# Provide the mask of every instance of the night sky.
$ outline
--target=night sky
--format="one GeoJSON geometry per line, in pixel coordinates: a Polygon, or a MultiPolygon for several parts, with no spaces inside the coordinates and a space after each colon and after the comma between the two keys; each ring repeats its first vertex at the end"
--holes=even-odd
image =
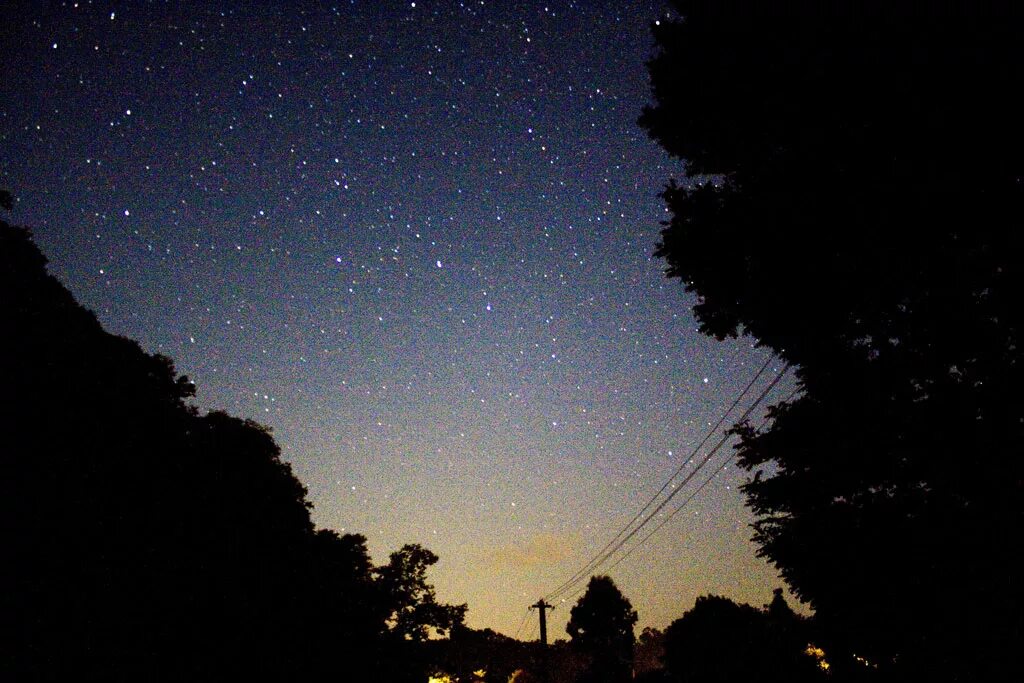
{"type": "MultiPolygon", "coordinates": [[[[683,172],[634,122],[649,97],[645,61],[653,51],[650,23],[667,15],[661,2],[363,1],[130,3],[5,3],[0,39],[0,183],[18,198],[12,220],[31,227],[55,274],[108,328],[168,357],[198,385],[197,404],[268,424],[310,495],[318,525],[366,535],[377,563],[405,543],[423,543],[442,557],[430,574],[442,600],[469,604],[468,624],[526,638],[537,630],[525,607],[575,573],[661,486],[769,356],[746,340],[716,342],[697,333],[689,296],[652,255],[665,210],[658,194],[667,180],[683,172]]],[[[610,573],[648,625],[663,627],[709,591],[761,606],[781,580],[756,554],[738,486],[745,475],[729,466],[659,533],[610,573]]],[[[551,636],[563,637],[573,592],[552,617],[551,636]]]]}

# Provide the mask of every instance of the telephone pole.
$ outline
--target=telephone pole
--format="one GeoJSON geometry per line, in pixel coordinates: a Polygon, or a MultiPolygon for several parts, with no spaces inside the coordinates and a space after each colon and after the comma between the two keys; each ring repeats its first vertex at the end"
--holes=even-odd
{"type": "Polygon", "coordinates": [[[541,650],[539,654],[539,664],[541,680],[545,683],[549,683],[551,679],[551,674],[549,670],[549,656],[547,644],[547,635],[546,610],[553,610],[554,606],[546,603],[542,597],[534,604],[530,606],[530,609],[537,609],[539,613],[540,634],[541,650]]]}
{"type": "Polygon", "coordinates": [[[546,610],[550,609],[553,610],[553,606],[545,602],[542,597],[538,602],[530,606],[530,609],[535,609],[539,610],[540,640],[543,646],[547,646],[547,635],[546,614],[546,610]]]}

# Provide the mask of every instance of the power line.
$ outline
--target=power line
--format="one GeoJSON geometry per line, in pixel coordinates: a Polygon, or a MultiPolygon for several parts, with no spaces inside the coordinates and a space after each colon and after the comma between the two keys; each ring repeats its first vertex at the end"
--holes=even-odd
{"type": "Polygon", "coordinates": [[[618,533],[592,558],[579,570],[568,579],[558,586],[545,597],[550,599],[566,589],[596,568],[600,559],[609,548],[616,543],[665,491],[684,468],[691,463],[700,450],[720,427],[735,408],[766,370],[774,359],[771,355],[720,417],[718,421],[707,433],[698,445],[692,449],[688,457],[672,474],[663,485],[618,533]]]}
{"type": "Polygon", "coordinates": [[[538,624],[532,622],[531,623],[526,640],[527,642],[531,642],[535,639],[535,635],[538,629],[538,624]]]}
{"type": "Polygon", "coordinates": [[[530,615],[530,611],[531,610],[527,609],[524,614],[523,618],[519,624],[515,632],[514,639],[518,639],[518,637],[522,629],[525,624],[527,619],[530,615]]]}
{"type": "MultiPolygon", "coordinates": [[[[694,491],[649,533],[645,536],[628,550],[607,568],[608,573],[630,556],[649,539],[653,536],[709,484],[734,458],[736,454],[730,454],[708,479],[702,482],[698,488],[694,491]]],[[[562,600],[568,601],[585,590],[587,586],[583,586],[573,593],[562,600]]]]}
{"type": "MultiPolygon", "coordinates": [[[[640,524],[618,541],[613,541],[611,548],[601,553],[582,570],[574,575],[575,578],[565,582],[558,588],[544,597],[551,600],[566,592],[583,579],[584,575],[596,569],[605,562],[642,529],[685,487],[729,439],[731,435],[727,433],[670,494],[647,515],[640,524]]],[[[742,414],[737,422],[742,422],[748,418],[786,374],[790,364],[786,364],[783,369],[765,388],[751,405],[742,414]]]]}
{"type": "Polygon", "coordinates": [[[680,511],[710,483],[734,458],[736,454],[730,454],[716,470],[703,482],[649,533],[627,551],[608,567],[609,572],[622,562],[654,535],[680,511]]]}
{"type": "MultiPolygon", "coordinates": [[[[666,498],[639,524],[618,541],[614,539],[590,562],[572,578],[550,593],[546,598],[553,599],[565,592],[606,561],[645,526],[681,491],[706,464],[729,438],[727,433],[716,445],[666,498]]],[[[779,373],[754,402],[744,412],[739,419],[742,423],[781,379],[788,369],[788,363],[780,374],[779,373]]],[[[683,466],[689,463],[707,440],[717,429],[731,411],[731,407],[692,453],[683,466]]],[[[753,384],[752,380],[733,404],[734,405],[742,398],[753,384]]],[[[673,474],[673,478],[683,468],[681,467],[673,474]]],[[[628,529],[629,525],[622,530],[628,529]]],[[[621,536],[622,532],[615,537],[621,536]]]]}
{"type": "MultiPolygon", "coordinates": [[[[649,533],[608,567],[608,571],[612,570],[627,558],[664,526],[694,498],[713,480],[724,470],[735,457],[735,453],[731,453],[707,479],[703,482],[663,520],[649,533]]],[[[799,388],[789,394],[782,402],[787,402],[800,392],[799,388]]],[[[761,432],[768,422],[767,416],[756,431],[761,432]]]]}

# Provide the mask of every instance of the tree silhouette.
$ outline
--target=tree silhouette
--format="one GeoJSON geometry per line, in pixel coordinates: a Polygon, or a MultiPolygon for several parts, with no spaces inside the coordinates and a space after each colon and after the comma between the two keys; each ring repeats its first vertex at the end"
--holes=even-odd
{"type": "Polygon", "coordinates": [[[644,676],[646,680],[663,680],[664,633],[660,630],[650,627],[645,627],[637,639],[634,649],[634,671],[638,680],[644,676]]]}
{"type": "Polygon", "coordinates": [[[450,633],[453,628],[461,624],[467,609],[466,605],[454,606],[438,603],[433,588],[426,580],[426,570],[440,559],[433,553],[418,545],[406,545],[400,550],[391,554],[389,563],[375,570],[387,607],[387,619],[391,633],[402,640],[423,641],[433,632],[443,636],[450,633]]]}
{"type": "Polygon", "coordinates": [[[390,555],[388,564],[374,569],[376,595],[382,609],[386,658],[377,673],[383,680],[419,682],[426,679],[434,662],[433,650],[425,643],[431,635],[448,635],[462,624],[467,607],[438,603],[433,588],[426,580],[426,570],[440,559],[427,549],[415,544],[407,545],[390,555]]]}
{"type": "MultiPolygon", "coordinates": [[[[429,630],[446,631],[461,623],[465,608],[438,604],[424,572],[438,557],[418,546],[406,546],[383,567],[373,568],[362,537],[314,529],[305,492],[265,426],[217,412],[202,415],[186,402],[195,389],[168,358],[147,354],[135,342],[108,334],[45,269],[46,262],[26,230],[0,221],[0,372],[6,387],[0,398],[0,469],[0,530],[5,556],[0,565],[0,680],[217,681],[365,677],[396,681],[419,677],[425,665],[404,648],[405,639],[422,639],[429,630]]],[[[0,205],[10,206],[10,194],[0,192],[0,205]]]]}
{"type": "Polygon", "coordinates": [[[801,599],[809,601],[835,642],[877,664],[909,675],[990,679],[1004,675],[1021,644],[1022,584],[1013,558],[1021,551],[1024,407],[1021,400],[1022,200],[1024,196],[1023,112],[1014,84],[1022,83],[1021,16],[1006,3],[853,1],[768,3],[676,1],[681,17],[653,28],[660,53],[649,63],[654,101],[639,121],[670,154],[685,159],[690,176],[664,192],[670,215],[656,253],[698,298],[694,310],[703,332],[721,338],[747,333],[797,367],[803,395],[775,407],[773,426],[759,433],[741,425],[740,463],[755,474],[744,490],[757,517],[755,539],[801,599]],[[960,595],[956,601],[941,600],[953,586],[960,595]]]}
{"type": "MultiPolygon", "coordinates": [[[[724,597],[710,595],[698,597],[694,607],[666,629],[664,642],[665,652],[664,662],[670,680],[697,683],[740,681],[751,683],[791,682],[825,680],[814,659],[804,653],[808,643],[787,624],[779,622],[778,604],[773,617],[772,610],[763,611],[744,604],[738,604],[724,597]]],[[[796,618],[790,610],[788,616],[796,618]]]]}
{"type": "Polygon", "coordinates": [[[634,638],[633,628],[638,618],[629,601],[622,594],[609,576],[595,576],[590,579],[586,591],[572,608],[566,630],[574,647],[590,657],[590,665],[583,679],[589,681],[614,682],[628,680],[632,677],[632,669],[634,638]]]}
{"type": "Polygon", "coordinates": [[[519,672],[516,680],[534,680],[538,678],[530,672],[538,668],[533,664],[539,657],[540,646],[535,642],[523,642],[498,633],[490,629],[475,630],[464,626],[457,626],[452,631],[448,640],[431,640],[428,645],[439,651],[439,656],[434,659],[440,664],[439,670],[450,672],[454,679],[460,681],[507,681],[519,672]]]}

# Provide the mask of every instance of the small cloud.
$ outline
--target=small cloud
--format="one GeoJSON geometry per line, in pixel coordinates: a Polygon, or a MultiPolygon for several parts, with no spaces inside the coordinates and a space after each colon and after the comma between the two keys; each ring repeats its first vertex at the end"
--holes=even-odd
{"type": "Polygon", "coordinates": [[[576,540],[574,535],[562,535],[551,533],[542,533],[534,536],[523,543],[511,545],[498,546],[491,551],[489,560],[492,566],[497,569],[519,569],[535,567],[557,563],[569,556],[573,550],[576,540]]]}

